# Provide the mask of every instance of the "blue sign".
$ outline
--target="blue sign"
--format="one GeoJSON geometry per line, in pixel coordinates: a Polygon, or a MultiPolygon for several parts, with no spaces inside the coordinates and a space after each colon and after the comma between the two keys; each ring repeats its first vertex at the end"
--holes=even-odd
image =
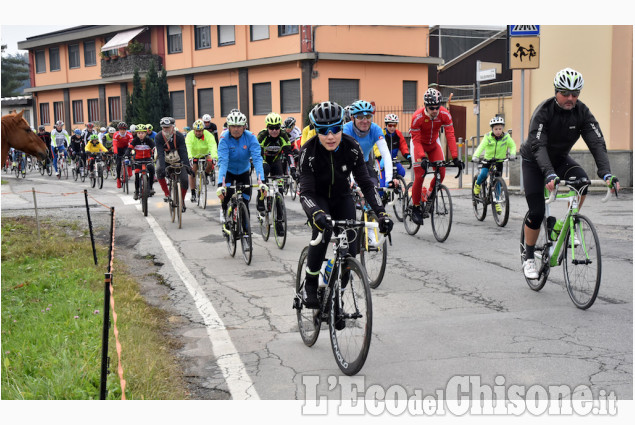
{"type": "Polygon", "coordinates": [[[540,36],[540,25],[511,25],[509,28],[509,36],[540,36]]]}

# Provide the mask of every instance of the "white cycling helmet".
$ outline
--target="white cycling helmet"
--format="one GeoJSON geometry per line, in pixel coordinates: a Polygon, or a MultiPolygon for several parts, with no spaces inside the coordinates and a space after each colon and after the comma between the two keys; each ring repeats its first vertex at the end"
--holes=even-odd
{"type": "Polygon", "coordinates": [[[580,73],[570,68],[565,68],[557,73],[554,79],[554,86],[556,90],[581,90],[584,84],[584,81],[580,73]]]}
{"type": "Polygon", "coordinates": [[[109,127],[108,129],[108,133],[114,134],[116,131],[114,127],[109,127]]]}
{"type": "Polygon", "coordinates": [[[387,114],[384,119],[385,123],[399,123],[399,117],[395,114],[387,114]]]}
{"type": "Polygon", "coordinates": [[[495,116],[497,117],[492,118],[489,123],[490,127],[492,127],[495,125],[505,125],[505,121],[503,117],[499,116],[495,116]]]}
{"type": "Polygon", "coordinates": [[[227,125],[230,126],[245,126],[247,121],[247,119],[245,115],[239,111],[235,111],[230,113],[227,117],[227,125]]]}
{"type": "Polygon", "coordinates": [[[105,132],[108,130],[104,127],[101,127],[100,130],[100,132],[104,133],[105,132]]]}
{"type": "Polygon", "coordinates": [[[129,128],[130,131],[132,132],[136,132],[136,125],[132,124],[129,128]]]}
{"type": "Polygon", "coordinates": [[[205,122],[210,122],[212,119],[210,115],[209,114],[205,114],[204,116],[203,114],[202,121],[205,122]]]}

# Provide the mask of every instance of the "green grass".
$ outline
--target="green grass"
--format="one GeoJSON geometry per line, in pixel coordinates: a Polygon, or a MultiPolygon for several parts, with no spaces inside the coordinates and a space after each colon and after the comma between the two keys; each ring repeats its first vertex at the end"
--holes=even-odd
{"type": "MultiPolygon", "coordinates": [[[[68,233],[78,234],[76,223],[41,223],[41,241],[37,240],[34,220],[30,218],[2,218],[2,326],[1,367],[2,399],[99,399],[104,282],[108,252],[105,246],[98,246],[99,267],[94,265],[90,237],[72,238],[68,233]]],[[[182,399],[187,397],[180,370],[171,352],[174,343],[164,336],[166,317],[162,311],[149,306],[140,295],[137,282],[126,273],[125,266],[115,261],[114,294],[119,336],[123,352],[122,357],[127,399],[182,399]]],[[[111,326],[109,342],[110,370],[107,387],[109,399],[121,399],[113,326],[111,326]]]]}

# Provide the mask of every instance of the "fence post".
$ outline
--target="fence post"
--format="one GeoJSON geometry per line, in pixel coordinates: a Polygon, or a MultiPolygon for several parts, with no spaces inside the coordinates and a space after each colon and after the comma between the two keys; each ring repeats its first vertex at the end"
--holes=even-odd
{"type": "Polygon", "coordinates": [[[110,315],[109,311],[110,301],[110,288],[112,277],[112,273],[105,273],[104,292],[104,297],[102,339],[101,375],[100,388],[100,399],[105,401],[107,394],[107,376],[109,372],[108,342],[110,321],[109,319],[110,315]]]}
{"type": "Polygon", "coordinates": [[[92,223],[90,213],[90,208],[89,208],[87,191],[88,190],[84,189],[85,200],[88,222],[90,235],[94,260],[95,265],[98,265],[98,261],[96,251],[94,236],[92,223]]]}
{"type": "Polygon", "coordinates": [[[38,240],[40,240],[40,225],[38,211],[37,206],[36,193],[34,187],[32,187],[32,191],[33,195],[35,212],[36,219],[37,229],[38,240]]]}
{"type": "MultiPolygon", "coordinates": [[[[459,137],[458,140],[458,156],[459,160],[463,159],[464,157],[467,158],[467,155],[464,155],[464,152],[468,152],[464,145],[463,140],[463,138],[459,137]]],[[[463,173],[461,173],[459,177],[458,187],[460,190],[463,186],[462,182],[463,180],[463,173]]],[[[465,159],[464,164],[468,163],[465,159]]]]}

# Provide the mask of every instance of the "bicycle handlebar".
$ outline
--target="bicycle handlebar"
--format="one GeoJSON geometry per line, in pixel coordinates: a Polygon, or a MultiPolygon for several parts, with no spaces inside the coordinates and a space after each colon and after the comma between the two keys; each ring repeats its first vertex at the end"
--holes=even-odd
{"type": "MultiPolygon", "coordinates": [[[[359,227],[374,228],[378,228],[380,223],[374,222],[363,222],[355,220],[330,220],[332,227],[351,228],[359,227]]],[[[324,232],[319,232],[316,239],[310,241],[309,245],[314,246],[318,245],[322,241],[324,232]]],[[[386,236],[382,234],[379,241],[378,240],[377,245],[382,245],[386,236]]]]}

